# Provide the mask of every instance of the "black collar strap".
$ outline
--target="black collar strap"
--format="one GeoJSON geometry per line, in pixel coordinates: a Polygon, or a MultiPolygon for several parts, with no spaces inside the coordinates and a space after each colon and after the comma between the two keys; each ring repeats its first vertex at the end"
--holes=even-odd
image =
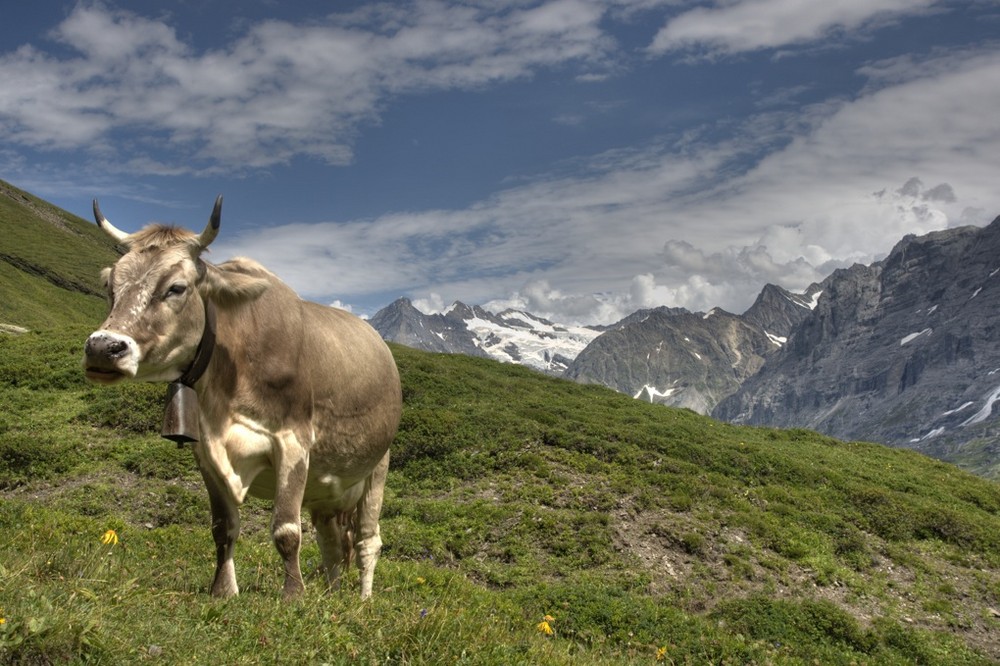
{"type": "Polygon", "coordinates": [[[216,339],[216,308],[212,300],[204,299],[205,307],[205,327],[194,358],[191,364],[184,373],[177,381],[191,388],[201,378],[208,366],[214,351],[216,339]]]}

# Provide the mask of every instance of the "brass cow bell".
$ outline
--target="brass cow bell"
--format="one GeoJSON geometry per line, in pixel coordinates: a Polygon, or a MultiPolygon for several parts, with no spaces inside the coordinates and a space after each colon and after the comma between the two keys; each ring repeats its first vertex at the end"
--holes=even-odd
{"type": "Polygon", "coordinates": [[[176,380],[168,385],[163,428],[161,433],[162,437],[174,441],[181,447],[186,443],[199,441],[200,436],[198,396],[194,388],[176,380]]]}

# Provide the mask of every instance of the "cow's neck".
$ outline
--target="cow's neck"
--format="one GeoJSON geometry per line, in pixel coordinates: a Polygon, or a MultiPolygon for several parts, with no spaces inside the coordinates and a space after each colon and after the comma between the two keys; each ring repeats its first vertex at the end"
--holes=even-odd
{"type": "Polygon", "coordinates": [[[193,386],[202,376],[209,365],[216,343],[216,307],[212,301],[205,299],[205,326],[194,359],[179,379],[169,384],[167,394],[163,428],[160,435],[177,443],[179,447],[189,442],[194,442],[200,440],[200,429],[199,425],[200,411],[197,394],[193,386]]]}

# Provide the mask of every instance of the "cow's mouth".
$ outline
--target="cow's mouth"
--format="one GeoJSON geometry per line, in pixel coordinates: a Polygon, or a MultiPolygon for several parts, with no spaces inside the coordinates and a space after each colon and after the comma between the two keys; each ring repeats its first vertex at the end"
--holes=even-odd
{"type": "Polygon", "coordinates": [[[96,383],[105,384],[112,384],[125,378],[126,376],[123,372],[112,369],[89,366],[85,368],[85,375],[87,379],[96,383]]]}

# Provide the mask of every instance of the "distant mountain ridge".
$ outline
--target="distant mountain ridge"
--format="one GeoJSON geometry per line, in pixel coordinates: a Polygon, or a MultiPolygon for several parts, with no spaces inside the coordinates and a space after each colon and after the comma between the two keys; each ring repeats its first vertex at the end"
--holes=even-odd
{"type": "Polygon", "coordinates": [[[768,356],[780,349],[792,329],[811,312],[819,287],[815,285],[804,294],[794,294],[778,286],[768,284],[753,305],[741,316],[715,308],[706,313],[693,313],[685,309],[664,307],[636,312],[610,328],[578,355],[563,376],[576,381],[598,383],[651,402],[688,408],[706,415],[724,398],[737,390],[744,381],[759,370],[768,356]]]}
{"type": "Polygon", "coordinates": [[[509,310],[494,314],[481,307],[457,302],[442,313],[424,314],[403,297],[380,311],[369,321],[385,339],[427,351],[465,354],[521,364],[583,383],[597,383],[651,402],[689,408],[707,415],[721,399],[736,391],[744,380],[762,367],[764,358],[782,346],[793,327],[811,311],[820,290],[816,284],[800,295],[769,283],[744,315],[735,315],[716,308],[706,313],[694,313],[682,308],[659,308],[637,311],[608,328],[564,326],[523,311],[509,310]]]}
{"type": "Polygon", "coordinates": [[[573,360],[600,332],[598,328],[560,325],[526,312],[510,309],[494,314],[479,306],[469,306],[458,301],[442,313],[426,314],[417,309],[408,299],[400,298],[370,318],[371,325],[387,340],[427,351],[465,354],[525,365],[549,374],[561,375],[573,360]]]}

